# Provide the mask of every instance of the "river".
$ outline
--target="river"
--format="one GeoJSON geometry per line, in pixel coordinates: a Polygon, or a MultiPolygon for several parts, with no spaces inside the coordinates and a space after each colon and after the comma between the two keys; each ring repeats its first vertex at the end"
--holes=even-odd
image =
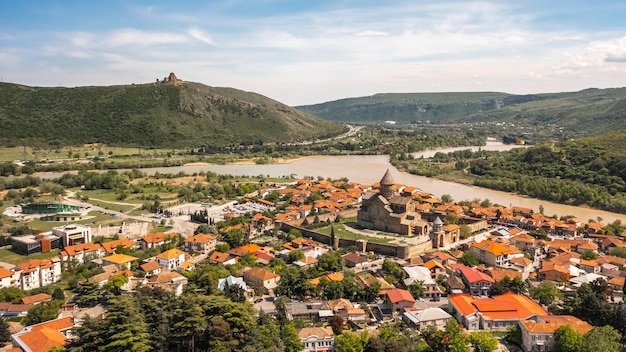
{"type": "MultiPolygon", "coordinates": [[[[479,199],[488,199],[493,203],[505,206],[518,206],[531,208],[536,211],[543,205],[545,215],[572,215],[583,221],[600,218],[604,224],[619,220],[626,223],[626,215],[582,207],[559,204],[495,190],[443,181],[437,179],[414,175],[399,171],[389,163],[389,157],[385,155],[366,156],[356,155],[354,156],[318,156],[302,158],[289,163],[278,164],[214,165],[147,168],[140,170],[150,175],[156,172],[165,173],[178,173],[182,171],[188,174],[203,171],[210,171],[221,174],[275,177],[280,177],[292,175],[296,177],[319,177],[336,179],[345,177],[352,181],[369,184],[380,181],[387,168],[391,170],[396,183],[417,187],[438,197],[444,194],[448,194],[456,201],[479,199]]],[[[490,142],[487,146],[477,147],[463,147],[451,148],[415,153],[416,157],[431,157],[437,152],[449,152],[466,149],[479,150],[507,150],[518,146],[506,145],[496,142],[490,142]]],[[[46,178],[60,177],[59,172],[37,175],[46,178]]]]}

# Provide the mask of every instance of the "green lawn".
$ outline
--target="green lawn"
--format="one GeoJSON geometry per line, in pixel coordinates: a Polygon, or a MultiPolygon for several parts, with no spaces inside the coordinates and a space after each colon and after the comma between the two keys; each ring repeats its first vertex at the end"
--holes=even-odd
{"type": "MultiPolygon", "coordinates": [[[[335,235],[340,238],[353,240],[358,239],[364,239],[368,240],[368,242],[384,244],[389,244],[392,240],[364,235],[360,234],[356,234],[345,229],[343,224],[333,224],[335,235]]],[[[331,230],[330,226],[319,228],[314,230],[323,234],[330,235],[331,230]]]]}
{"type": "Polygon", "coordinates": [[[25,256],[14,252],[8,249],[4,248],[0,248],[0,261],[16,264],[22,262],[33,259],[46,259],[54,257],[58,255],[59,251],[60,250],[56,250],[46,253],[37,254],[29,256],[25,256]]]}
{"type": "Polygon", "coordinates": [[[135,208],[137,206],[132,205],[114,204],[102,201],[95,200],[90,198],[87,202],[93,205],[101,207],[105,209],[117,211],[122,212],[126,212],[131,210],[135,208]]]}
{"type": "MultiPolygon", "coordinates": [[[[62,226],[67,223],[63,221],[48,221],[34,220],[26,224],[33,230],[46,231],[50,231],[54,227],[62,226]]],[[[88,213],[89,218],[81,220],[75,221],[70,222],[76,224],[90,225],[96,222],[104,221],[114,219],[114,217],[100,213],[100,212],[93,211],[88,213]]]]}

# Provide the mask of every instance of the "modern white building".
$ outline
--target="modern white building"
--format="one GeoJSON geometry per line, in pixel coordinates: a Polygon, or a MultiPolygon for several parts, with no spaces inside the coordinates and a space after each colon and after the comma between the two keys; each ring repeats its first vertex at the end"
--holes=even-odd
{"type": "Polygon", "coordinates": [[[63,247],[79,244],[92,242],[92,238],[91,227],[85,225],[77,224],[69,224],[62,226],[53,228],[52,231],[53,234],[62,238],[63,247]]]}

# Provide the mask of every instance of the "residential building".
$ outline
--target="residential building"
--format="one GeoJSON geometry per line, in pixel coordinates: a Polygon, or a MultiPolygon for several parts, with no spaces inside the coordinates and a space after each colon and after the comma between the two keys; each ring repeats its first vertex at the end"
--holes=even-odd
{"type": "Polygon", "coordinates": [[[94,259],[100,258],[105,253],[101,245],[95,243],[87,242],[89,243],[76,244],[78,245],[65,246],[59,253],[58,257],[63,263],[64,268],[66,268],[70,265],[80,264],[84,264],[89,262],[94,259]]]}
{"type": "Polygon", "coordinates": [[[13,271],[19,274],[19,287],[23,290],[27,291],[37,288],[43,287],[61,280],[61,264],[57,257],[52,259],[40,260],[34,259],[17,264],[13,269],[13,271]]]}
{"type": "Polygon", "coordinates": [[[217,242],[217,237],[207,234],[198,234],[186,238],[185,243],[185,248],[186,252],[191,253],[207,254],[215,249],[217,242]]]}
{"type": "Polygon", "coordinates": [[[334,335],[332,329],[329,327],[309,327],[307,328],[302,328],[297,330],[297,333],[304,346],[303,352],[332,352],[334,349],[334,335]]]}
{"type": "Polygon", "coordinates": [[[116,254],[116,251],[118,247],[122,247],[128,249],[132,249],[138,244],[134,241],[129,239],[120,239],[111,241],[105,242],[104,241],[101,245],[105,253],[108,255],[116,254]]]}
{"type": "Polygon", "coordinates": [[[409,309],[413,307],[415,303],[415,300],[409,291],[402,289],[396,288],[387,291],[385,297],[385,305],[393,312],[398,312],[401,314],[405,309],[409,309]]]}
{"type": "Polygon", "coordinates": [[[209,263],[211,264],[232,265],[236,263],[236,259],[237,257],[228,253],[218,252],[220,251],[214,251],[209,257],[209,263]]]}
{"type": "Polygon", "coordinates": [[[170,241],[171,236],[164,233],[153,233],[145,236],[140,240],[141,249],[147,249],[152,248],[159,247],[170,241]]]}
{"type": "Polygon", "coordinates": [[[57,347],[62,347],[67,344],[70,332],[74,325],[74,321],[73,317],[66,317],[28,326],[21,332],[11,335],[12,343],[13,347],[21,349],[21,351],[38,352],[47,352],[51,349],[57,347]]]}
{"type": "Polygon", "coordinates": [[[225,289],[226,285],[230,286],[237,285],[243,289],[245,291],[249,290],[248,289],[247,285],[242,277],[235,277],[231,275],[229,275],[229,276],[225,278],[219,279],[217,288],[222,291],[225,289]]]}
{"type": "Polygon", "coordinates": [[[468,330],[476,330],[480,329],[489,330],[504,330],[516,324],[522,320],[536,319],[540,316],[548,315],[548,312],[536,302],[524,295],[508,292],[502,295],[496,296],[489,298],[475,298],[466,294],[456,294],[449,297],[449,304],[453,312],[453,316],[468,330]]]}
{"type": "Polygon", "coordinates": [[[85,225],[77,224],[69,224],[59,227],[54,227],[52,230],[52,234],[61,238],[63,247],[92,242],[92,238],[91,227],[85,225]]]}
{"type": "Polygon", "coordinates": [[[108,265],[113,264],[123,270],[126,269],[131,269],[132,263],[136,262],[140,259],[133,256],[122,254],[116,254],[102,258],[103,265],[108,265]]]}
{"type": "Polygon", "coordinates": [[[159,264],[162,267],[169,270],[174,270],[178,268],[178,266],[182,264],[185,260],[186,253],[178,249],[174,248],[163,252],[156,256],[156,260],[159,264]]]}
{"type": "Polygon", "coordinates": [[[441,294],[441,290],[439,289],[438,285],[431,275],[431,271],[427,267],[419,266],[402,267],[405,272],[406,272],[408,277],[404,281],[405,285],[410,285],[415,282],[420,282],[424,288],[424,297],[429,298],[439,298],[441,294]]]}
{"type": "Polygon", "coordinates": [[[159,263],[155,260],[139,265],[139,270],[143,271],[147,277],[153,276],[159,274],[162,270],[161,265],[160,267],[159,263]]]}
{"type": "Polygon", "coordinates": [[[444,328],[448,321],[452,316],[440,308],[427,308],[423,310],[408,311],[403,313],[402,319],[409,326],[413,327],[418,330],[421,330],[427,326],[432,325],[440,329],[444,328]]]}
{"type": "Polygon", "coordinates": [[[21,303],[27,305],[34,305],[38,304],[52,300],[52,296],[48,294],[43,293],[39,293],[34,295],[23,297],[20,302],[21,303]]]}
{"type": "Polygon", "coordinates": [[[16,287],[18,284],[19,279],[19,275],[16,271],[9,270],[3,267],[0,267],[0,289],[8,287],[16,287]]]}
{"type": "Polygon", "coordinates": [[[581,334],[585,334],[593,328],[590,324],[573,316],[567,315],[559,315],[555,316],[549,315],[540,316],[536,320],[520,320],[519,325],[522,335],[522,347],[525,352],[546,351],[552,351],[554,346],[554,334],[555,330],[562,326],[567,325],[571,326],[574,330],[581,334]]]}
{"type": "Polygon", "coordinates": [[[285,310],[288,320],[301,319],[307,321],[314,322],[318,321],[327,315],[326,312],[332,317],[332,312],[329,308],[327,304],[321,301],[311,301],[301,302],[295,301],[297,302],[289,302],[285,303],[285,310]]]}
{"type": "Polygon", "coordinates": [[[149,278],[145,284],[146,286],[153,287],[160,287],[172,292],[177,296],[181,295],[183,291],[184,286],[186,286],[188,282],[188,279],[179,273],[175,271],[163,270],[163,271],[149,278]]]}
{"type": "Polygon", "coordinates": [[[271,272],[265,269],[258,267],[254,267],[244,272],[244,278],[245,282],[259,287],[264,287],[269,290],[276,288],[280,279],[280,275],[271,272]]]}
{"type": "Polygon", "coordinates": [[[486,274],[476,269],[468,267],[462,264],[456,264],[451,266],[451,267],[456,275],[459,275],[466,287],[467,292],[469,292],[474,295],[487,295],[493,284],[495,282],[493,278],[486,274]]]}
{"type": "Polygon", "coordinates": [[[564,283],[570,281],[570,270],[566,269],[562,265],[558,265],[550,262],[544,261],[542,268],[538,272],[538,277],[540,281],[549,280],[547,281],[562,282],[564,283]]]}
{"type": "Polygon", "coordinates": [[[475,253],[481,262],[493,266],[507,266],[512,258],[523,257],[523,253],[516,247],[500,243],[490,240],[483,240],[483,241],[471,244],[470,250],[475,253]]]}

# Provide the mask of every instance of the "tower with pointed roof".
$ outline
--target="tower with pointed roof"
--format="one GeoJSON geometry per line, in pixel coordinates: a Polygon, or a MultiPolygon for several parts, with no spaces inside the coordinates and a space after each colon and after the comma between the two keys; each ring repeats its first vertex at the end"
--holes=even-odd
{"type": "Polygon", "coordinates": [[[396,193],[396,185],[394,180],[389,169],[388,168],[380,182],[380,194],[388,200],[392,198],[396,193]]]}

